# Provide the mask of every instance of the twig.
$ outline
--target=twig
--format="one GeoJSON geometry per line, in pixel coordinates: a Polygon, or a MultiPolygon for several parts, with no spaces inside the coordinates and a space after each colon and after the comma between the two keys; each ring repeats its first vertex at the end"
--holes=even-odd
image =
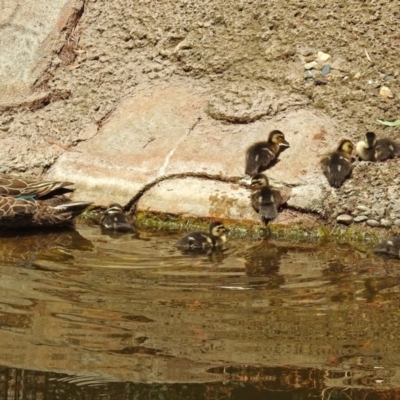
{"type": "Polygon", "coordinates": [[[149,138],[147,142],[143,147],[144,148],[150,143],[156,139],[156,138],[157,137],[153,136],[149,138]]]}
{"type": "Polygon", "coordinates": [[[54,140],[50,138],[43,137],[43,138],[47,143],[56,145],[66,150],[67,151],[79,152],[82,153],[81,151],[76,149],[72,149],[70,146],[64,145],[64,144],[54,140]]]}
{"type": "Polygon", "coordinates": [[[190,127],[187,135],[189,135],[191,132],[200,121],[202,118],[200,117],[198,117],[197,121],[190,127]]]}

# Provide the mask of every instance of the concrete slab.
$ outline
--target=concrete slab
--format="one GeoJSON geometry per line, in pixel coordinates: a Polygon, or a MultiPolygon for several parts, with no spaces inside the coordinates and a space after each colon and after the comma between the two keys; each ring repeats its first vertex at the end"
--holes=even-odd
{"type": "MultiPolygon", "coordinates": [[[[200,87],[164,84],[152,89],[140,87],[133,96],[122,103],[95,136],[61,156],[46,177],[50,179],[63,179],[75,182],[80,199],[87,198],[101,204],[116,202],[125,204],[148,183],[161,178],[166,179],[153,187],[139,202],[138,209],[202,217],[210,215],[220,218],[254,220],[258,218],[251,208],[246,190],[221,181],[244,177],[245,150],[255,141],[265,140],[272,129],[281,129],[292,146],[281,154],[280,161],[266,173],[275,184],[296,186],[325,184],[320,173],[316,173],[320,156],[335,144],[330,140],[325,127],[331,130],[334,125],[327,117],[318,116],[307,110],[297,110],[285,113],[285,117],[277,117],[244,125],[228,124],[211,118],[206,112],[209,93],[200,87]],[[193,173],[204,174],[214,177],[215,181],[193,177],[193,173]],[[191,174],[190,179],[175,179],[174,174],[191,174]],[[215,207],[218,201],[224,206],[215,207]],[[309,182],[311,176],[316,182],[309,182]]],[[[295,202],[308,199],[310,192],[298,190],[295,202]]],[[[323,190],[314,190],[313,202],[319,201],[314,197],[323,196],[323,190]]]]}

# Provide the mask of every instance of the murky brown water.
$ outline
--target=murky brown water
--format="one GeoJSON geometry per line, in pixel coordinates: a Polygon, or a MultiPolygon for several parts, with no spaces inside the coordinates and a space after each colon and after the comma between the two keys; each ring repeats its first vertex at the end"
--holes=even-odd
{"type": "Polygon", "coordinates": [[[378,258],[365,248],[353,248],[347,245],[317,245],[261,241],[230,240],[227,251],[206,255],[193,256],[181,254],[173,245],[179,235],[161,236],[151,232],[113,237],[102,235],[97,227],[81,227],[75,232],[61,232],[0,238],[0,399],[246,399],[375,399],[400,397],[400,330],[398,326],[400,310],[400,261],[378,258]]]}

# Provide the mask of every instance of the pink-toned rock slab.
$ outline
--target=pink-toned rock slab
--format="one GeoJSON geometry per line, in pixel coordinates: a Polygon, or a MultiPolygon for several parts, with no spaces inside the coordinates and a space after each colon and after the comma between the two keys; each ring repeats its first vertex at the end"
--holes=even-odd
{"type": "MultiPolygon", "coordinates": [[[[77,189],[75,197],[90,199],[102,204],[116,201],[125,204],[146,184],[158,178],[178,173],[204,173],[226,177],[244,177],[245,150],[255,141],[265,140],[272,129],[282,129],[291,147],[281,154],[279,162],[267,172],[273,183],[301,187],[305,185],[326,185],[317,165],[321,155],[335,145],[327,131],[328,127],[332,134],[334,124],[326,117],[318,116],[307,110],[285,111],[285,118],[277,116],[273,119],[254,122],[250,124],[229,124],[214,120],[206,112],[209,93],[199,87],[170,84],[153,88],[139,88],[131,98],[125,100],[92,138],[76,147],[74,151],[63,153],[46,178],[75,181],[77,189]]],[[[235,188],[230,184],[218,183],[193,178],[184,180],[165,181],[150,190],[139,203],[138,209],[198,216],[208,216],[212,211],[210,200],[213,196],[226,196],[230,205],[218,214],[221,218],[244,219],[257,217],[253,211],[244,211],[244,190],[235,188]]],[[[317,198],[323,197],[323,190],[316,190],[317,198]]],[[[300,197],[309,195],[297,189],[300,197]]]]}
{"type": "Polygon", "coordinates": [[[70,20],[71,15],[82,9],[84,3],[80,0],[55,0],[49,1],[19,0],[0,0],[0,9],[0,105],[12,103],[23,103],[27,100],[23,96],[30,95],[30,87],[41,75],[49,62],[53,51],[60,48],[66,39],[60,35],[70,20]]]}

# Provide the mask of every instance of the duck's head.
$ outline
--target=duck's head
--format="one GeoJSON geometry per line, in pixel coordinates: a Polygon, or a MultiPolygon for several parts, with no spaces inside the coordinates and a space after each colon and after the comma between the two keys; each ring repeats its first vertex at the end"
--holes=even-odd
{"type": "Polygon", "coordinates": [[[344,152],[350,155],[352,154],[354,147],[353,143],[349,140],[347,139],[343,139],[339,144],[338,149],[336,150],[344,152]]]}
{"type": "Polygon", "coordinates": [[[268,178],[265,174],[261,173],[257,174],[252,177],[250,185],[251,189],[258,189],[264,187],[269,186],[269,182],[268,178]]]}
{"type": "Polygon", "coordinates": [[[225,234],[230,231],[220,222],[212,222],[209,227],[210,234],[215,237],[221,237],[225,235],[225,234]]]}
{"type": "Polygon", "coordinates": [[[367,146],[368,149],[373,147],[376,143],[376,134],[373,132],[370,131],[365,134],[365,142],[367,146]]]}
{"type": "Polygon", "coordinates": [[[289,143],[285,140],[285,136],[284,136],[283,132],[282,132],[278,130],[274,130],[270,132],[268,141],[283,147],[289,147],[289,143]]]}
{"type": "Polygon", "coordinates": [[[120,204],[116,203],[113,203],[108,206],[108,207],[104,212],[104,214],[109,215],[109,214],[113,214],[122,213],[123,212],[123,208],[120,204]]]}

